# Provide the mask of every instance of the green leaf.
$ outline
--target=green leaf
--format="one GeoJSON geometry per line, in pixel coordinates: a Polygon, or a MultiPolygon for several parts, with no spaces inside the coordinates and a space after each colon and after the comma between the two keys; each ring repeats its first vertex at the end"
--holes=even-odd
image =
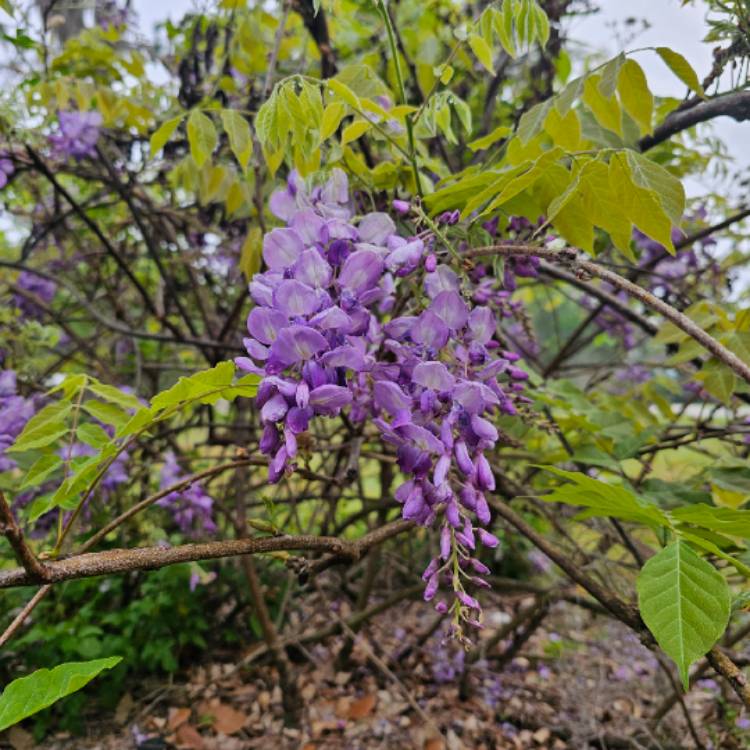
{"type": "Polygon", "coordinates": [[[622,111],[616,99],[604,96],[601,91],[604,79],[599,75],[592,75],[587,78],[584,84],[584,92],[582,100],[594,116],[596,120],[602,127],[619,135],[623,136],[622,123],[622,111]]]}
{"type": "Polygon", "coordinates": [[[515,3],[511,0],[504,0],[500,14],[495,14],[493,20],[494,29],[504,49],[511,58],[515,58],[517,54],[516,38],[514,25],[515,3]]]}
{"type": "Polygon", "coordinates": [[[139,409],[142,405],[138,398],[132,394],[128,393],[110,385],[101,383],[93,379],[88,385],[88,390],[104,399],[104,400],[117,405],[126,409],[139,409]]]}
{"type": "Polygon", "coordinates": [[[705,98],[705,93],[696,73],[688,61],[680,54],[666,47],[657,47],[656,51],[673,73],[691,90],[700,97],[705,98]]]}
{"type": "Polygon", "coordinates": [[[635,182],[630,161],[625,153],[617,152],[611,157],[609,165],[609,187],[615,198],[617,211],[647,235],[666,247],[670,252],[675,253],[671,237],[672,221],[664,210],[658,194],[652,189],[645,188],[635,182]]]}
{"type": "Polygon", "coordinates": [[[685,542],[677,541],[666,547],[646,563],[638,575],[637,586],[640,612],[645,623],[661,647],[677,664],[685,690],[689,687],[689,667],[696,660],[708,652],[724,632],[728,623],[731,609],[731,595],[726,581],[719,572],[695,553],[685,542]]]}
{"type": "Polygon", "coordinates": [[[644,155],[632,150],[625,151],[631,175],[634,183],[645,189],[653,191],[656,195],[664,210],[674,226],[680,226],[685,209],[685,193],[681,181],[664,168],[644,155]]]}
{"type": "Polygon", "coordinates": [[[503,138],[506,138],[512,132],[510,128],[506,126],[499,126],[488,134],[469,143],[468,146],[473,152],[487,148],[503,138]]]}
{"type": "Polygon", "coordinates": [[[6,13],[12,17],[14,16],[14,11],[12,3],[8,0],[0,0],[0,9],[4,10],[6,13]]]}
{"type": "Polygon", "coordinates": [[[521,116],[516,133],[522,144],[526,144],[537,134],[541,131],[552,103],[552,99],[548,99],[535,105],[521,116]]]}
{"type": "Polygon", "coordinates": [[[151,401],[151,407],[153,411],[160,411],[170,407],[177,406],[187,401],[193,402],[198,401],[202,403],[214,403],[222,396],[221,391],[232,385],[235,368],[234,362],[229,361],[219,363],[213,368],[180,378],[176,384],[167,390],[155,395],[151,401]]]}
{"type": "Polygon", "coordinates": [[[617,84],[617,88],[622,105],[625,110],[635,121],[638,125],[642,134],[650,133],[652,129],[652,120],[654,101],[653,96],[648,87],[646,77],[640,65],[633,60],[627,59],[620,69],[617,84]]]}
{"type": "Polygon", "coordinates": [[[356,120],[346,127],[342,132],[341,143],[343,145],[356,140],[367,132],[371,128],[372,124],[370,121],[364,120],[356,120]]]}
{"type": "Polygon", "coordinates": [[[78,426],[76,434],[80,441],[98,450],[110,442],[110,437],[106,431],[100,426],[94,423],[85,423],[78,426]]]}
{"type": "Polygon", "coordinates": [[[45,407],[27,422],[23,430],[12,446],[8,447],[7,452],[18,452],[45,447],[54,442],[68,432],[66,420],[72,408],[72,404],[68,401],[63,400],[52,403],[45,407]]]}
{"type": "Polygon", "coordinates": [[[547,15],[543,8],[536,3],[533,12],[534,14],[536,37],[541,47],[545,47],[549,39],[550,31],[550,23],[547,15]]]}
{"type": "Polygon", "coordinates": [[[170,119],[161,124],[157,130],[152,135],[150,139],[150,154],[152,158],[160,151],[169,140],[186,115],[183,114],[170,119]]]}
{"type": "Polygon", "coordinates": [[[289,128],[289,122],[279,96],[279,87],[276,86],[270,96],[259,109],[255,119],[254,125],[259,141],[271,152],[275,152],[284,144],[289,128]]]}
{"type": "Polygon", "coordinates": [[[106,424],[111,425],[117,428],[127,423],[132,416],[115,404],[102,402],[94,399],[87,399],[81,405],[82,409],[98,420],[106,424]]]}
{"type": "Polygon", "coordinates": [[[252,132],[250,126],[245,117],[235,110],[228,109],[224,109],[221,113],[222,124],[229,139],[229,143],[233,153],[243,170],[246,169],[253,151],[252,136],[252,132]]]}
{"type": "Polygon", "coordinates": [[[19,491],[41,484],[46,478],[62,465],[62,459],[55,454],[48,454],[37,459],[27,472],[18,488],[19,491]]]}
{"type": "Polygon", "coordinates": [[[326,107],[323,113],[320,129],[320,140],[321,142],[331,137],[336,131],[346,113],[346,106],[343,102],[337,101],[332,101],[326,107]]]}
{"type": "Polygon", "coordinates": [[[750,540],[750,511],[716,507],[701,503],[684,506],[671,511],[670,515],[676,520],[683,523],[688,523],[732,536],[739,536],[750,540]]]}
{"type": "Polygon", "coordinates": [[[694,376],[697,380],[701,381],[705,389],[713,396],[717,398],[724,404],[728,404],[735,391],[737,379],[735,373],[722,363],[717,360],[713,359],[702,367],[702,369],[694,376]]]}
{"type": "Polygon", "coordinates": [[[79,690],[104,670],[111,669],[121,661],[122,657],[116,656],[85,662],[70,662],[59,665],[53,669],[40,669],[27,676],[13,681],[4,690],[0,698],[0,732],[45,708],[61,699],[79,690]]]}
{"type": "Polygon", "coordinates": [[[492,50],[483,37],[477,34],[471,34],[469,37],[469,46],[476,57],[486,70],[493,75],[495,74],[493,63],[492,54],[492,50]]]}
{"type": "Polygon", "coordinates": [[[331,91],[347,104],[356,110],[360,110],[362,107],[358,96],[344,83],[334,78],[327,81],[327,85],[331,91]]]}
{"type": "Polygon", "coordinates": [[[188,118],[187,127],[187,132],[190,149],[191,154],[198,168],[202,167],[212,153],[216,146],[218,141],[216,129],[211,119],[199,110],[193,110],[188,118]]]}
{"type": "Polygon", "coordinates": [[[661,509],[639,498],[624,487],[601,482],[582,473],[565,471],[549,466],[541,466],[546,470],[570,481],[572,484],[565,484],[555,488],[551,493],[540,498],[547,502],[560,502],[570,505],[581,506],[588,509],[584,515],[586,517],[596,516],[613,517],[654,526],[669,526],[669,519],[661,509]]]}
{"type": "Polygon", "coordinates": [[[604,97],[609,98],[613,97],[615,93],[618,81],[618,76],[622,67],[626,61],[625,54],[621,53],[610,60],[601,68],[600,77],[598,84],[599,91],[604,97]]]}

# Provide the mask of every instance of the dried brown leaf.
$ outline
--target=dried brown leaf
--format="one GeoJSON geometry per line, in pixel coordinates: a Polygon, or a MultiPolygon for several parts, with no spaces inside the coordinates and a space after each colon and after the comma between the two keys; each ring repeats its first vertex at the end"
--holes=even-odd
{"type": "Polygon", "coordinates": [[[237,710],[226,704],[218,703],[211,708],[211,712],[214,718],[213,725],[214,729],[226,735],[230,735],[241,730],[247,721],[247,715],[243,712],[237,710]]]}
{"type": "Polygon", "coordinates": [[[169,709],[167,726],[170,731],[174,731],[189,720],[191,713],[191,709],[185,707],[177,708],[173,707],[169,709]]]}
{"type": "Polygon", "coordinates": [[[349,708],[348,717],[355,720],[362,719],[368,716],[373,710],[376,704],[377,700],[376,694],[368,694],[360,699],[353,701],[349,708]]]}

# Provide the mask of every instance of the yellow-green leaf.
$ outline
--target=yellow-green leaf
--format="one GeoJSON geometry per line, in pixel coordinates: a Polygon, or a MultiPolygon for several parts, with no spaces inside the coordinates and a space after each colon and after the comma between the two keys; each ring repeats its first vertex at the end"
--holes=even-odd
{"type": "Polygon", "coordinates": [[[617,84],[617,88],[622,105],[625,110],[635,121],[638,125],[642,134],[650,133],[652,129],[652,117],[654,102],[653,96],[648,87],[646,77],[640,65],[632,59],[627,59],[620,69],[617,84]]]}
{"type": "Polygon", "coordinates": [[[506,126],[499,126],[488,134],[469,143],[468,146],[472,151],[476,151],[485,149],[502,139],[508,136],[512,132],[510,128],[506,126]]]}
{"type": "Polygon", "coordinates": [[[184,118],[184,114],[168,120],[161,124],[159,128],[154,132],[150,139],[150,154],[153,158],[157,152],[161,150],[171,137],[184,118]]]}
{"type": "Polygon", "coordinates": [[[692,91],[700,97],[705,97],[705,93],[701,84],[695,71],[685,57],[671,49],[666,47],[657,47],[656,51],[664,62],[677,77],[692,91]]]}
{"type": "Polygon", "coordinates": [[[479,61],[491,74],[495,74],[492,57],[492,50],[483,37],[477,34],[473,34],[469,36],[469,44],[474,54],[479,61]]]}
{"type": "Polygon", "coordinates": [[[329,79],[326,83],[330,90],[337,95],[337,96],[356,110],[361,109],[361,104],[358,97],[347,85],[336,79],[329,79]]]}
{"type": "Polygon", "coordinates": [[[357,120],[346,127],[342,133],[341,144],[344,145],[357,139],[369,130],[372,124],[366,120],[357,120]]]}
{"type": "Polygon", "coordinates": [[[190,150],[193,159],[198,167],[202,167],[215,148],[217,143],[217,135],[215,126],[210,118],[198,110],[193,110],[188,118],[187,131],[190,150]]]}
{"type": "Polygon", "coordinates": [[[331,137],[336,131],[346,113],[346,105],[340,101],[332,101],[326,106],[322,117],[320,129],[320,140],[321,142],[331,137]]]}
{"type": "Polygon", "coordinates": [[[244,170],[247,166],[253,151],[252,138],[252,133],[248,122],[239,112],[229,109],[224,109],[221,113],[222,124],[229,139],[230,146],[238,162],[244,170]]]}

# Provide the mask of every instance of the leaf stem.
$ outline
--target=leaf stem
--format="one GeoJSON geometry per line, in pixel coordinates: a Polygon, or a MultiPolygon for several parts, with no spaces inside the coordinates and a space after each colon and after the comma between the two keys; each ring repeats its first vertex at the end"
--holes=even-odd
{"type": "MultiPolygon", "coordinates": [[[[405,86],[400,64],[398,49],[391,17],[385,4],[385,0],[378,0],[377,6],[386,27],[397,79],[401,101],[402,104],[407,104],[407,99],[405,86]]],[[[420,197],[424,196],[418,168],[412,118],[411,114],[407,114],[405,118],[410,154],[410,160],[414,176],[416,189],[420,197]]]]}

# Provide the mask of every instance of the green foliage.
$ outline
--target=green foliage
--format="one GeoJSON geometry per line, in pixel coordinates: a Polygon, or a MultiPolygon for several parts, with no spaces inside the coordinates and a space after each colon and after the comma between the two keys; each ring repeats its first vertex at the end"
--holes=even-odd
{"type": "Polygon", "coordinates": [[[75,662],[60,664],[51,670],[41,669],[25,677],[15,680],[5,687],[0,698],[0,731],[1,731],[48,707],[57,701],[81,689],[100,673],[115,666],[121,661],[121,657],[117,656],[85,662],[75,662]]]}
{"type": "Polygon", "coordinates": [[[37,498],[26,512],[30,523],[54,508],[77,509],[89,497],[113,461],[139,437],[161,422],[179,413],[202,404],[214,404],[221,399],[231,401],[239,397],[252,398],[257,391],[258,377],[248,374],[236,380],[233,362],[223,362],[210,369],[179,379],[175,385],[153,397],[149,406],[143,406],[140,400],[128,393],[101,382],[90,376],[70,376],[49,393],[61,394],[59,400],[51,402],[30,419],[8,452],[21,454],[19,461],[28,468],[16,491],[37,487],[58,474],[56,489],[37,498]],[[94,455],[60,459],[59,452],[67,449],[74,437],[97,451],[94,455]],[[86,413],[110,429],[113,437],[98,423],[82,421],[86,413]]]}
{"type": "Polygon", "coordinates": [[[710,650],[724,632],[728,623],[731,606],[731,595],[725,579],[708,563],[695,554],[685,542],[677,541],[667,546],[645,564],[639,575],[637,585],[640,611],[644,621],[662,648],[677,664],[685,690],[689,685],[689,666],[710,650]]]}
{"type": "Polygon", "coordinates": [[[696,73],[688,61],[679,53],[667,47],[657,47],[656,51],[670,69],[691,91],[701,97],[705,97],[705,93],[696,73]]]}

